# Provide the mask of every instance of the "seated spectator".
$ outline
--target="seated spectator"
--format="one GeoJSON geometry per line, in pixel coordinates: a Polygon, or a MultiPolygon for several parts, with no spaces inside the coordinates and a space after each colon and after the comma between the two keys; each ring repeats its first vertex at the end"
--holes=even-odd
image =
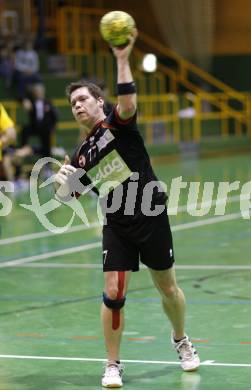
{"type": "Polygon", "coordinates": [[[55,108],[50,101],[45,98],[45,88],[43,84],[33,84],[30,90],[31,92],[31,99],[23,99],[23,107],[28,113],[29,119],[28,124],[23,127],[21,134],[21,147],[30,146],[32,150],[36,150],[42,157],[46,157],[51,156],[52,140],[52,136],[55,130],[56,125],[57,121],[57,113],[55,108]],[[37,150],[34,146],[31,146],[29,140],[31,136],[38,136],[40,144],[37,150]]]}
{"type": "MultiPolygon", "coordinates": [[[[29,188],[29,184],[27,180],[27,172],[24,172],[23,167],[24,159],[28,159],[41,154],[41,147],[34,145],[26,145],[14,150],[11,156],[11,166],[14,171],[15,181],[15,191],[18,192],[26,190],[29,188]]],[[[63,148],[54,147],[52,150],[54,158],[60,159],[63,161],[66,152],[63,148]]],[[[52,170],[51,172],[50,164],[48,164],[43,168],[42,175],[45,180],[52,175],[52,170]]]]}
{"type": "Polygon", "coordinates": [[[24,159],[35,154],[35,152],[32,148],[32,147],[28,145],[14,150],[13,151],[10,155],[9,161],[10,160],[9,164],[12,170],[14,178],[15,192],[17,194],[21,192],[26,191],[29,189],[29,182],[27,174],[28,173],[23,171],[23,167],[24,159]]]}
{"type": "Polygon", "coordinates": [[[9,116],[1,103],[0,104],[0,179],[3,180],[13,181],[14,178],[13,173],[12,165],[10,163],[10,154],[9,156],[10,150],[8,149],[10,145],[14,144],[16,140],[16,131],[14,125],[14,123],[9,116]]]}
{"type": "Polygon", "coordinates": [[[32,42],[29,40],[27,40],[22,48],[18,49],[15,54],[14,74],[13,81],[15,85],[16,83],[17,89],[18,100],[22,100],[25,96],[28,84],[36,83],[41,82],[41,77],[39,74],[39,58],[37,52],[33,48],[32,42]]]}
{"type": "MultiPolygon", "coordinates": [[[[28,186],[27,177],[23,170],[24,159],[30,159],[34,160],[34,155],[36,158],[47,157],[51,157],[52,153],[52,138],[57,122],[57,114],[56,110],[50,101],[45,98],[45,89],[43,84],[35,84],[30,87],[30,97],[23,100],[22,104],[24,109],[28,114],[28,122],[21,131],[20,138],[20,145],[11,155],[11,162],[10,164],[14,172],[15,186],[15,191],[19,192],[20,191],[27,190],[28,186]],[[31,137],[36,139],[31,140],[31,137]]],[[[44,169],[42,174],[44,178],[50,177],[52,173],[51,171],[50,164],[47,164],[44,169]]]]}

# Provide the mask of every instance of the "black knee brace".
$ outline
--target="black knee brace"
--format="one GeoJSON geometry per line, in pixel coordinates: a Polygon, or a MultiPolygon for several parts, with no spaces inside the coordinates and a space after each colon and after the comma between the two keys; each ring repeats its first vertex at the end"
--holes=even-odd
{"type": "Polygon", "coordinates": [[[103,301],[106,306],[111,309],[119,310],[124,306],[126,299],[126,297],[124,297],[121,299],[111,299],[105,294],[107,293],[103,293],[103,301]]]}

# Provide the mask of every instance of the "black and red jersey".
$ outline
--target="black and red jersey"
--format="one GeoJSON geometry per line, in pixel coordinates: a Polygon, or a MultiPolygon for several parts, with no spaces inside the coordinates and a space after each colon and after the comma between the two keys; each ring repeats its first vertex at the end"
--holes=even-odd
{"type": "MultiPolygon", "coordinates": [[[[115,107],[104,120],[96,124],[92,131],[79,147],[78,146],[73,155],[71,164],[77,168],[83,168],[87,172],[81,179],[84,185],[92,183],[94,192],[100,196],[102,205],[102,199],[107,201],[110,206],[112,204],[114,195],[121,199],[121,206],[115,211],[107,214],[107,218],[108,224],[126,225],[143,217],[141,204],[143,194],[147,184],[153,181],[157,182],[158,180],[154,173],[142,138],[138,130],[136,120],[136,114],[131,118],[124,120],[120,119],[115,107]],[[107,182],[114,182],[114,187],[107,186],[107,182]]],[[[152,192],[151,205],[153,209],[157,205],[165,205],[167,198],[165,192],[159,188],[155,187],[152,192]]]]}

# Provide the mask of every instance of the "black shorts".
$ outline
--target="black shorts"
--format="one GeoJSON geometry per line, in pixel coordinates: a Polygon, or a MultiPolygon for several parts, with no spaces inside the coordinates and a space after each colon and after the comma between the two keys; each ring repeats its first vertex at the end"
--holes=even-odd
{"type": "Polygon", "coordinates": [[[145,217],[141,222],[145,225],[136,231],[130,227],[126,228],[106,225],[103,228],[103,271],[139,271],[139,260],[148,267],[154,270],[163,270],[171,268],[174,262],[173,241],[168,218],[166,210],[161,215],[154,217],[145,217]]]}

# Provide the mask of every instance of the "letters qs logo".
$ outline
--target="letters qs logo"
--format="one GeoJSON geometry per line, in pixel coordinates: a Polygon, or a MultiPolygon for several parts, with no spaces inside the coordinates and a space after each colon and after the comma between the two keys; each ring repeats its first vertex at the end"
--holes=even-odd
{"type": "MultiPolygon", "coordinates": [[[[44,228],[54,233],[62,233],[68,230],[69,227],[71,226],[76,214],[83,221],[85,225],[89,226],[89,222],[86,215],[84,210],[80,202],[74,197],[68,197],[66,202],[60,198],[60,202],[54,198],[42,204],[40,202],[38,190],[42,188],[55,182],[55,175],[52,175],[51,177],[41,184],[39,184],[39,175],[45,165],[49,163],[53,163],[61,167],[62,165],[59,161],[53,158],[49,157],[45,157],[37,161],[33,167],[30,178],[30,197],[31,203],[30,205],[24,204],[20,204],[20,206],[25,208],[34,213],[44,228]],[[72,209],[73,213],[69,221],[65,226],[59,227],[50,222],[46,215],[50,212],[56,210],[62,205],[66,205],[72,209]]],[[[79,180],[79,171],[77,177],[79,180]]],[[[83,173],[80,172],[82,177],[83,173]]],[[[54,190],[53,195],[54,197],[54,190]]]]}

